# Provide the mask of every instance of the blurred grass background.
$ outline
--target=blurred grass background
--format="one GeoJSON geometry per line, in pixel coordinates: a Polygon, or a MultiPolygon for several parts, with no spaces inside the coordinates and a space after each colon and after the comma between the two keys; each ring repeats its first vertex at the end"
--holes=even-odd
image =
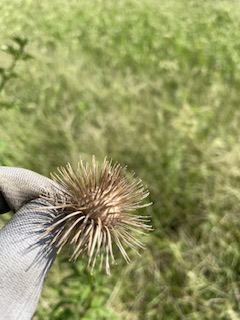
{"type": "MultiPolygon", "coordinates": [[[[240,119],[240,5],[238,1],[140,0],[52,1],[15,0],[0,2],[0,45],[7,45],[13,35],[27,37],[30,42],[26,50],[35,58],[17,64],[19,78],[11,79],[5,87],[1,98],[16,102],[18,108],[0,109],[0,165],[20,166],[34,170],[45,175],[68,162],[77,163],[80,154],[87,161],[93,153],[100,162],[106,154],[135,172],[149,187],[151,200],[154,204],[146,213],[152,215],[153,232],[146,238],[146,249],[140,258],[131,252],[132,264],[126,265],[120,256],[117,265],[112,268],[112,276],[108,277],[102,272],[96,271],[92,277],[85,270],[86,262],[80,259],[74,264],[68,262],[64,254],[57,259],[46,282],[35,320],[56,319],[88,320],[103,319],[129,320],[162,319],[166,320],[189,319],[239,319],[240,305],[240,209],[239,201],[240,161],[239,137],[240,119]]],[[[9,56],[0,52],[0,68],[9,64],[9,56]]],[[[7,218],[1,217],[2,225],[7,218]]]]}

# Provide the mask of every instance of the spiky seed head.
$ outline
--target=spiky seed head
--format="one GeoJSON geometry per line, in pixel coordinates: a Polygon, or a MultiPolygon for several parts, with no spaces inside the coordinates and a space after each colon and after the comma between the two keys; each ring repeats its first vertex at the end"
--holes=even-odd
{"type": "Polygon", "coordinates": [[[96,263],[97,258],[100,257],[100,267],[105,260],[106,273],[110,274],[110,259],[114,264],[113,242],[116,244],[124,258],[128,263],[130,259],[124,247],[127,246],[137,251],[138,247],[143,248],[144,246],[139,239],[139,235],[144,234],[152,228],[148,225],[149,217],[132,214],[130,212],[150,205],[150,203],[146,204],[142,204],[142,200],[147,197],[149,193],[143,186],[141,180],[135,177],[134,173],[128,178],[126,172],[126,167],[122,167],[118,164],[113,164],[105,158],[101,168],[93,156],[91,164],[84,164],[81,158],[76,171],[74,171],[69,163],[64,167],[58,168],[58,173],[52,175],[52,179],[62,186],[64,191],[57,193],[55,189],[42,195],[43,198],[53,203],[53,207],[59,211],[56,219],[46,231],[45,234],[54,233],[52,243],[56,248],[59,253],[65,244],[69,244],[73,246],[73,251],[70,260],[74,260],[79,256],[85,254],[88,256],[88,265],[92,272],[96,263]]]}

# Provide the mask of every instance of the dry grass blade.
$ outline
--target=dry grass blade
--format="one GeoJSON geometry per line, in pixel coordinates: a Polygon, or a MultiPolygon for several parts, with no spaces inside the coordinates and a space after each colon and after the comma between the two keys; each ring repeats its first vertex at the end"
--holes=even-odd
{"type": "Polygon", "coordinates": [[[144,247],[139,238],[139,236],[152,229],[147,223],[149,221],[148,217],[128,213],[147,206],[150,204],[142,204],[142,200],[148,196],[148,191],[144,188],[140,179],[135,178],[134,173],[129,180],[126,176],[126,169],[117,164],[112,165],[112,162],[105,159],[100,169],[94,157],[93,156],[91,165],[85,164],[80,160],[76,173],[68,162],[66,168],[62,167],[58,169],[58,174],[53,174],[52,178],[62,186],[65,191],[61,192],[53,190],[42,195],[43,198],[51,202],[58,212],[56,219],[44,234],[53,233],[53,237],[52,244],[56,246],[58,253],[66,243],[72,245],[73,251],[71,259],[75,260],[79,256],[85,254],[88,256],[88,265],[92,272],[99,256],[101,266],[105,259],[106,272],[110,274],[110,261],[115,262],[112,243],[114,242],[127,262],[131,261],[124,247],[125,246],[136,250],[144,247]]]}

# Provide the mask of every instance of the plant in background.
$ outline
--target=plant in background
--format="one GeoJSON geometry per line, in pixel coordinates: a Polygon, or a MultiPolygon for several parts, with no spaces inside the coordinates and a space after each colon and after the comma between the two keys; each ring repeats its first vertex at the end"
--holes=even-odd
{"type": "MultiPolygon", "coordinates": [[[[21,37],[17,36],[15,36],[10,39],[15,43],[12,45],[8,45],[2,46],[2,51],[3,51],[8,54],[11,58],[11,62],[9,66],[5,67],[0,67],[0,96],[4,93],[4,88],[10,79],[17,78],[19,77],[19,75],[16,71],[16,67],[18,62],[21,61],[25,61],[33,58],[32,55],[26,52],[26,47],[28,43],[28,39],[26,38],[21,37]]],[[[17,103],[14,101],[11,102],[7,101],[1,101],[0,99],[0,109],[1,107],[8,108],[13,108],[17,106],[17,103]]]]}
{"type": "Polygon", "coordinates": [[[60,283],[55,283],[55,288],[52,292],[56,301],[56,303],[50,308],[38,310],[39,317],[37,319],[43,320],[48,319],[60,320],[69,319],[73,320],[88,319],[120,320],[121,318],[108,303],[108,300],[112,293],[112,286],[110,285],[111,277],[104,277],[100,271],[96,270],[92,276],[89,272],[86,272],[84,264],[80,263],[69,263],[66,257],[61,256],[59,262],[65,274],[60,283]],[[76,279],[80,279],[77,282],[76,279]]]}

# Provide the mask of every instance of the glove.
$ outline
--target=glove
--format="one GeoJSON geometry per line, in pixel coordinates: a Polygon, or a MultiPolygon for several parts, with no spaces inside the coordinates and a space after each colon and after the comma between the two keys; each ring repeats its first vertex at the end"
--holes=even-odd
{"type": "Polygon", "coordinates": [[[12,218],[0,231],[0,318],[4,320],[26,320],[31,319],[37,307],[38,302],[42,289],[44,280],[56,256],[56,251],[54,246],[50,245],[51,239],[51,234],[46,238],[40,237],[43,231],[43,226],[48,226],[52,221],[56,214],[56,210],[45,208],[50,205],[44,200],[39,198],[40,194],[50,186],[54,188],[58,188],[57,184],[51,180],[34,172],[25,169],[8,167],[0,167],[0,213],[4,213],[11,210],[15,213],[12,218]]]}

